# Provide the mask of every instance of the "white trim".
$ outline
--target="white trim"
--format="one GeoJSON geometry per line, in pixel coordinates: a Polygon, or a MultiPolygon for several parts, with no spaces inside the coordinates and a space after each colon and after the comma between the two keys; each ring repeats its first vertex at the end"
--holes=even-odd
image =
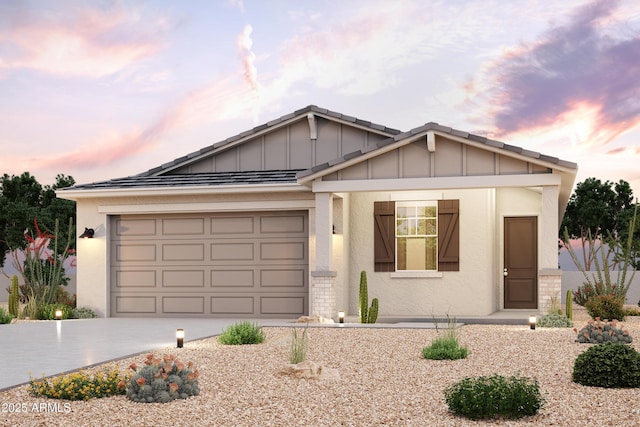
{"type": "Polygon", "coordinates": [[[304,210],[312,209],[315,205],[315,200],[284,201],[280,200],[274,200],[272,201],[256,201],[244,202],[240,201],[226,202],[190,203],[145,204],[98,205],[98,213],[111,215],[118,214],[133,214],[186,213],[212,212],[251,211],[304,210]]]}
{"type": "Polygon", "coordinates": [[[171,186],[136,188],[83,189],[75,190],[57,190],[55,195],[63,199],[74,200],[94,198],[117,197],[115,196],[128,197],[161,196],[180,196],[220,194],[227,193],[250,193],[285,192],[307,192],[309,187],[289,183],[287,184],[228,185],[208,186],[171,186]]]}
{"type": "Polygon", "coordinates": [[[475,176],[455,177],[420,178],[385,179],[359,180],[327,181],[315,180],[312,185],[312,192],[344,192],[367,191],[391,191],[416,190],[463,189],[512,187],[530,187],[561,184],[561,176],[557,174],[518,174],[512,175],[475,176]]]}
{"type": "Polygon", "coordinates": [[[391,278],[441,278],[444,276],[443,272],[433,271],[398,271],[394,272],[391,272],[390,275],[391,278]]]}

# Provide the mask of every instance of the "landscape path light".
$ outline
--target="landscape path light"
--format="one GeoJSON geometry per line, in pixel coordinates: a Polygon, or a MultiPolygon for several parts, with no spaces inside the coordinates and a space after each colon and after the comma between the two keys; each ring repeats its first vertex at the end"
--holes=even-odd
{"type": "Polygon", "coordinates": [[[184,340],[184,330],[182,329],[178,329],[176,330],[177,348],[183,348],[184,340]]]}

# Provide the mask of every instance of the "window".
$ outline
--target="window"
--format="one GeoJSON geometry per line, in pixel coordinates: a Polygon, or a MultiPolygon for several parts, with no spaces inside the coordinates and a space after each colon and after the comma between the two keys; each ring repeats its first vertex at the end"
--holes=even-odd
{"type": "Polygon", "coordinates": [[[396,232],[395,236],[396,250],[396,271],[437,271],[437,243],[438,239],[437,214],[437,206],[435,202],[396,202],[396,232]]]}
{"type": "Polygon", "coordinates": [[[436,201],[405,202],[383,201],[374,201],[374,272],[416,271],[459,271],[459,233],[459,200],[440,200],[436,201]]]}

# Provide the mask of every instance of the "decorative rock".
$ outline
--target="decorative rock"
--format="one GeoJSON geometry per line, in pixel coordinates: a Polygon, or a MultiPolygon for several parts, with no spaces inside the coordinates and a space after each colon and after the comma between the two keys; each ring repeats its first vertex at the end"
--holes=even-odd
{"type": "Polygon", "coordinates": [[[285,375],[290,375],[299,378],[326,380],[339,380],[340,378],[339,372],[335,369],[326,367],[311,361],[306,361],[296,364],[289,364],[280,372],[285,375]]]}
{"type": "Polygon", "coordinates": [[[333,319],[327,318],[325,318],[319,315],[313,315],[311,316],[300,316],[296,321],[296,323],[325,323],[332,324],[334,323],[333,319]]]}

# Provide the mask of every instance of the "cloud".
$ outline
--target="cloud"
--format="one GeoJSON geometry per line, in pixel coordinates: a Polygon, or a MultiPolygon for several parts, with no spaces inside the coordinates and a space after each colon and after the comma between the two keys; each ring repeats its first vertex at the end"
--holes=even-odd
{"type": "Polygon", "coordinates": [[[496,136],[503,138],[508,135],[512,138],[517,134],[528,134],[553,129],[570,127],[569,132],[578,137],[578,143],[607,144],[623,132],[640,125],[640,40],[637,30],[630,32],[617,21],[619,1],[597,0],[577,9],[566,24],[549,29],[536,41],[522,44],[489,64],[483,76],[467,86],[470,98],[476,108],[484,107],[487,113],[484,119],[494,123],[496,136]],[[576,132],[576,121],[580,123],[576,132]]]}
{"type": "Polygon", "coordinates": [[[236,41],[237,51],[242,61],[244,76],[245,80],[255,92],[259,92],[260,86],[257,76],[257,70],[254,63],[256,56],[251,50],[253,43],[251,36],[253,29],[251,25],[245,25],[241,33],[237,37],[236,41]]]}
{"type": "Polygon", "coordinates": [[[97,78],[114,74],[135,63],[158,52],[163,47],[162,36],[168,26],[166,20],[160,18],[154,19],[145,15],[139,10],[121,7],[117,3],[112,6],[100,9],[95,8],[65,9],[66,14],[56,10],[47,10],[45,6],[38,9],[27,10],[21,2],[6,2],[0,10],[4,16],[0,21],[0,75],[21,69],[30,69],[55,75],[97,78]]]}

